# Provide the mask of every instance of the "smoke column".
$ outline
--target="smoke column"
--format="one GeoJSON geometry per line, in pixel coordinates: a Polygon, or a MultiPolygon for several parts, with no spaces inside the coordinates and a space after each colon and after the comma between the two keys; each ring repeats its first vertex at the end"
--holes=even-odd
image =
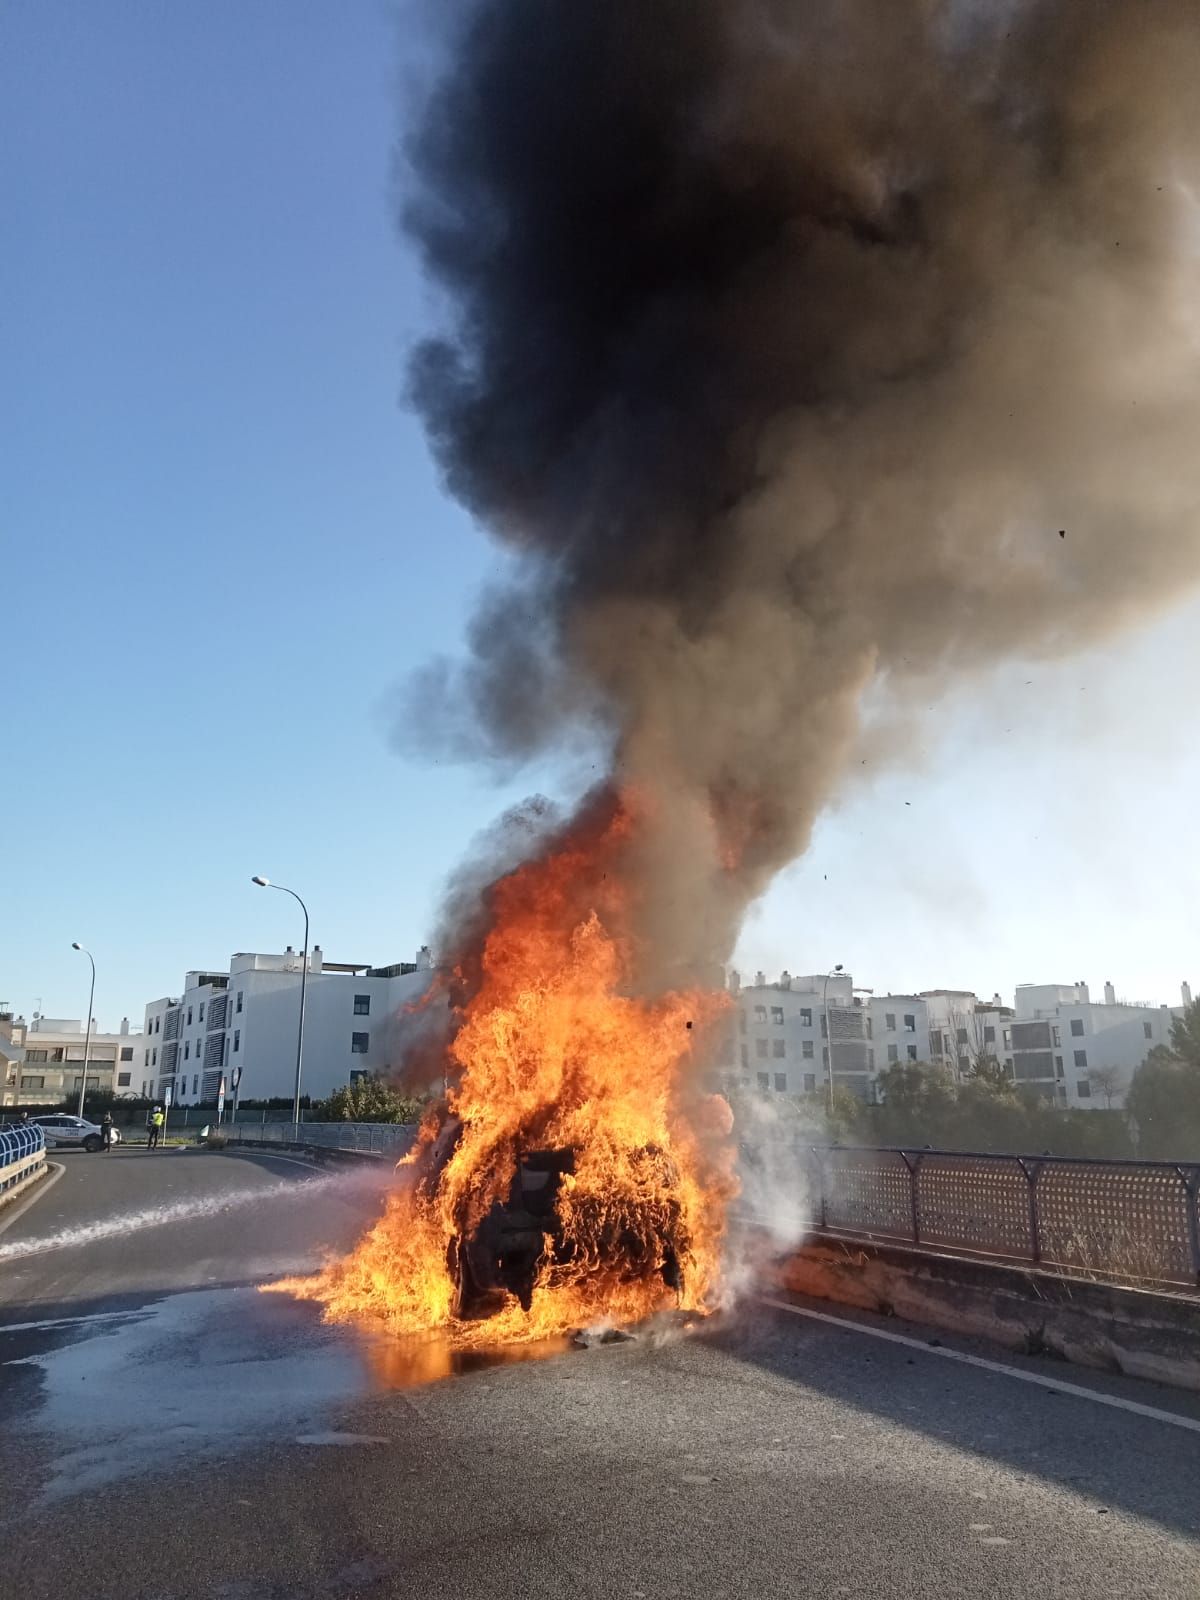
{"type": "Polygon", "coordinates": [[[484,602],[464,662],[427,671],[422,726],[446,724],[475,751],[520,761],[586,725],[607,736],[614,780],[651,796],[633,867],[650,886],[642,915],[646,943],[697,963],[726,957],[747,902],[800,850],[856,747],[864,695],[902,715],[911,697],[1013,656],[1053,656],[1093,643],[1182,596],[1200,573],[1196,195],[1200,18],[1192,0],[538,0],[477,0],[455,6],[452,49],[409,140],[406,226],[446,304],[446,332],[414,353],[410,388],[451,491],[520,558],[514,585],[484,602]]]}

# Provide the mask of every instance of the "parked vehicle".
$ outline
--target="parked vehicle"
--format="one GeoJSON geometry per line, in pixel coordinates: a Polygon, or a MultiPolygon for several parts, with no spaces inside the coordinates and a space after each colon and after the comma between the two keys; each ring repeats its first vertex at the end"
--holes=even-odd
{"type": "MultiPolygon", "coordinates": [[[[43,1128],[47,1149],[57,1146],[81,1148],[89,1153],[100,1152],[103,1147],[102,1130],[98,1125],[80,1117],[64,1113],[57,1113],[30,1119],[30,1123],[43,1128]]],[[[112,1130],[112,1144],[120,1143],[120,1132],[115,1126],[112,1130]]]]}

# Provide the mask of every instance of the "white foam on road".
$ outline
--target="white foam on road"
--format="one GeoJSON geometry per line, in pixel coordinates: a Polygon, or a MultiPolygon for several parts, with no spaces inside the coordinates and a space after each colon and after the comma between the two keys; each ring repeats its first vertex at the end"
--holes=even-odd
{"type": "Polygon", "coordinates": [[[1200,1419],[1190,1417],[1024,1369],[976,1356],[941,1345],[930,1345],[928,1341],[893,1332],[768,1296],[760,1296],[760,1302],[775,1309],[920,1351],[924,1354],[953,1361],[1137,1415],[1153,1420],[1200,1433],[1200,1419]]]}
{"type": "Polygon", "coordinates": [[[307,1198],[320,1191],[344,1191],[371,1186],[378,1181],[378,1174],[357,1172],[315,1177],[301,1182],[280,1179],[267,1184],[228,1191],[222,1194],[192,1197],[63,1229],[53,1234],[0,1244],[0,1262],[22,1259],[55,1251],[88,1247],[104,1240],[151,1228],[187,1221],[213,1217],[241,1207],[288,1198],[307,1198]]]}

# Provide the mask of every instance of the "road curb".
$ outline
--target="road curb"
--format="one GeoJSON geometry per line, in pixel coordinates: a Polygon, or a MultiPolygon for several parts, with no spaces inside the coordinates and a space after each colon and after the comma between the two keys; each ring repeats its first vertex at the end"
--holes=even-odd
{"type": "Polygon", "coordinates": [[[35,1183],[30,1191],[8,1205],[0,1209],[0,1235],[14,1223],[57,1182],[65,1170],[61,1163],[47,1162],[45,1176],[35,1183]]]}

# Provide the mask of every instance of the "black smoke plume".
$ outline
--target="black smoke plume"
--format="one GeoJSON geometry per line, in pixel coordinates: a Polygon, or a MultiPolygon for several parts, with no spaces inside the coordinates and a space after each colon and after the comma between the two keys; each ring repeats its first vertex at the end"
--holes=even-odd
{"type": "Polygon", "coordinates": [[[864,694],[901,712],[910,694],[1013,656],[1051,656],[1089,644],[1181,595],[1200,573],[1197,292],[1200,9],[1187,0],[480,0],[456,7],[453,48],[410,141],[406,225],[448,307],[447,332],[415,352],[410,386],[451,491],[521,558],[516,583],[483,605],[464,666],[439,670],[448,701],[466,709],[476,748],[511,759],[531,755],[583,721],[608,732],[615,779],[652,797],[638,868],[649,883],[645,932],[690,960],[725,956],[746,903],[804,845],[855,744],[864,694]]]}

